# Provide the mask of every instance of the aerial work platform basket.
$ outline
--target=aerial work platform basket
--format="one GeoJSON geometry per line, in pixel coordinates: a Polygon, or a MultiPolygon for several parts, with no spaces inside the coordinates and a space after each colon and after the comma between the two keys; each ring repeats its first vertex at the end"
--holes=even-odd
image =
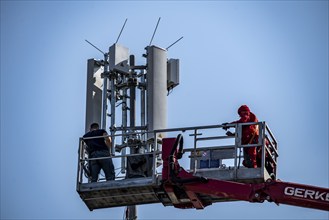
{"type": "MultiPolygon", "coordinates": [[[[243,183],[261,183],[265,182],[269,179],[275,179],[278,153],[278,145],[276,140],[269,128],[265,122],[252,123],[236,124],[229,124],[224,126],[233,130],[228,135],[223,129],[224,125],[216,125],[180,128],[157,130],[154,131],[154,139],[140,144],[145,145],[144,152],[116,155],[111,157],[117,170],[116,175],[116,179],[112,181],[106,181],[101,178],[98,182],[91,182],[88,173],[88,161],[93,159],[88,159],[83,138],[80,138],[79,145],[79,153],[77,179],[77,183],[76,188],[81,198],[90,210],[115,207],[156,203],[161,203],[165,206],[172,206],[175,202],[168,194],[163,186],[163,177],[162,179],[163,167],[162,154],[164,149],[173,147],[164,139],[174,138],[179,134],[184,135],[184,153],[179,163],[184,167],[190,167],[186,171],[194,176],[199,177],[243,183]],[[250,147],[258,147],[260,154],[260,166],[256,168],[247,168],[242,165],[244,158],[243,149],[250,147]],[[241,145],[242,126],[251,125],[256,124],[259,128],[259,134],[257,144],[241,145]],[[143,163],[139,163],[138,168],[131,165],[139,158],[143,158],[143,163]],[[269,162],[273,166],[270,170],[268,166],[269,162]]],[[[218,202],[232,201],[233,199],[217,197],[200,193],[198,196],[207,204],[218,202]]],[[[190,200],[183,197],[179,200],[190,200]]],[[[124,134],[128,136],[131,134],[124,134]]]]}

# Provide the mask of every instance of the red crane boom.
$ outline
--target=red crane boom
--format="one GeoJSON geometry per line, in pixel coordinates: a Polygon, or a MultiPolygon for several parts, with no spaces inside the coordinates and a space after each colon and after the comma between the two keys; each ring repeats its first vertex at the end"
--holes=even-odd
{"type": "Polygon", "coordinates": [[[270,179],[263,183],[243,183],[213,179],[209,179],[197,176],[194,176],[183,169],[178,162],[183,152],[182,146],[181,135],[176,138],[167,138],[163,140],[162,152],[163,166],[162,174],[163,186],[173,204],[177,208],[191,208],[202,209],[212,203],[207,200],[202,199],[202,195],[209,195],[225,200],[238,200],[252,202],[264,202],[265,200],[279,204],[284,204],[329,211],[329,189],[307,185],[279,181],[270,179]]]}

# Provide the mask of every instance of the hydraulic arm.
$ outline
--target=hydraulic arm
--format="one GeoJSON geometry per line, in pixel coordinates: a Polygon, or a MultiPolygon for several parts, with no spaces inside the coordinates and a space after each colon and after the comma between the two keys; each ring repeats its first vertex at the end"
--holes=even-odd
{"type": "Polygon", "coordinates": [[[303,207],[329,211],[329,189],[325,188],[286,182],[271,179],[263,183],[243,183],[213,179],[209,179],[195,176],[183,169],[178,162],[183,152],[183,139],[181,135],[176,138],[168,138],[163,140],[162,156],[164,164],[162,173],[163,187],[175,207],[180,208],[191,208],[202,209],[212,203],[208,200],[204,199],[204,195],[208,195],[228,201],[236,200],[261,203],[266,200],[278,204],[284,204],[303,207]]]}

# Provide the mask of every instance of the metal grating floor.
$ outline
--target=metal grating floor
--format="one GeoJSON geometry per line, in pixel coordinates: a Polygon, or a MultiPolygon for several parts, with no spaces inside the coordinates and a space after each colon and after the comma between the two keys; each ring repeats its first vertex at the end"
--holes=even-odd
{"type": "Polygon", "coordinates": [[[113,181],[93,183],[88,183],[80,184],[77,191],[82,199],[90,210],[104,208],[124,206],[131,205],[142,204],[157,203],[161,203],[157,196],[156,191],[157,186],[152,180],[152,178],[137,178],[135,179],[128,179],[113,181]]]}

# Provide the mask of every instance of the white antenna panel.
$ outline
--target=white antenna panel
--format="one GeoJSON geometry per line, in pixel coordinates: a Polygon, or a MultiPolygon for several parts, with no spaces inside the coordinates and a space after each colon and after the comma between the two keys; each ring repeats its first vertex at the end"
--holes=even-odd
{"type": "Polygon", "coordinates": [[[109,66],[110,70],[113,70],[114,68],[120,71],[128,72],[129,70],[128,62],[129,56],[129,49],[121,45],[117,44],[113,44],[109,49],[109,55],[110,57],[109,62],[109,66]]]}
{"type": "MultiPolygon", "coordinates": [[[[167,129],[167,55],[166,50],[155,46],[147,47],[147,95],[147,118],[148,130],[151,131],[159,129],[167,129]]],[[[148,138],[152,138],[154,134],[149,134],[148,138]]],[[[166,135],[162,134],[162,138],[166,135]]]]}
{"type": "Polygon", "coordinates": [[[89,59],[88,61],[87,72],[87,79],[86,102],[86,110],[85,131],[89,131],[90,124],[96,122],[100,124],[101,123],[102,101],[103,79],[101,78],[101,74],[103,71],[104,67],[97,61],[93,59],[89,59]]]}

